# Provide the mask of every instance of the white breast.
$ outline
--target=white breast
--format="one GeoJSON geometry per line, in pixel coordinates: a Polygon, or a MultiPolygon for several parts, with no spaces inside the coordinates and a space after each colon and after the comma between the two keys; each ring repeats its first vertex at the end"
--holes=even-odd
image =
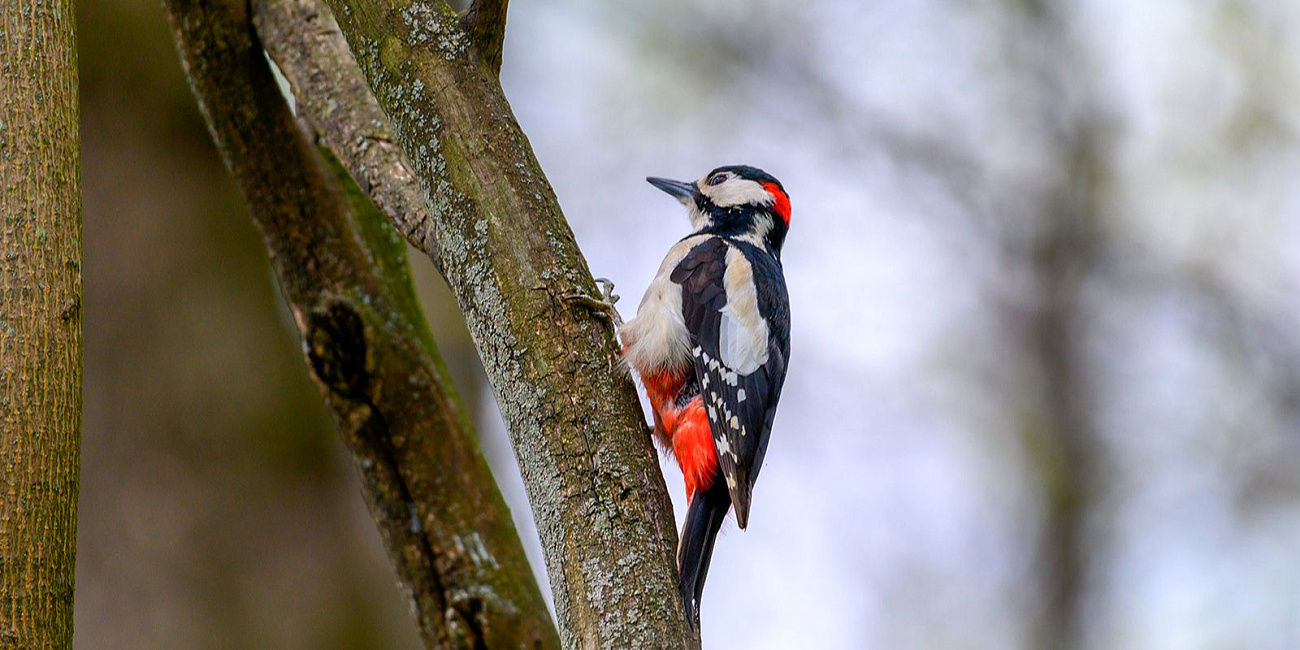
{"type": "Polygon", "coordinates": [[[643,297],[638,309],[637,316],[625,323],[620,330],[620,336],[625,347],[624,358],[642,376],[690,362],[690,336],[685,326],[682,310],[681,286],[670,280],[671,273],[692,248],[706,240],[709,236],[699,235],[682,241],[671,248],[643,297]]]}

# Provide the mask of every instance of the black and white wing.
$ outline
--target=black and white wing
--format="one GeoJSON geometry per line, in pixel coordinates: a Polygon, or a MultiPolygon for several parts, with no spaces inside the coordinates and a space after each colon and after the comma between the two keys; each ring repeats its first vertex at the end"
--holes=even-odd
{"type": "Polygon", "coordinates": [[[716,448],[721,476],[726,482],[741,529],[747,525],[752,488],[766,452],[774,414],[785,376],[788,356],[789,325],[788,298],[779,262],[768,253],[748,244],[714,237],[693,248],[672,272],[671,280],[682,287],[682,317],[690,334],[695,371],[716,448]]]}

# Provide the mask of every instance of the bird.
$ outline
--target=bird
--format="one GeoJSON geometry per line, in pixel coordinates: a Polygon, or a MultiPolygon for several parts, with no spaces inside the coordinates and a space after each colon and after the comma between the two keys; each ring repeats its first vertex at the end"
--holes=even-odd
{"type": "Polygon", "coordinates": [[[677,553],[681,595],[688,623],[698,630],[700,601],[716,538],[728,512],[734,509],[738,527],[747,528],[753,487],[762,467],[787,370],[790,342],[789,299],[780,256],[792,216],[789,197],[780,181],[755,166],[733,165],[716,168],[695,182],[649,177],[646,181],[684,204],[693,230],[671,247],[643,296],[636,315],[618,328],[623,358],[642,380],[654,417],[654,436],[684,473],[688,507],[677,553]]]}

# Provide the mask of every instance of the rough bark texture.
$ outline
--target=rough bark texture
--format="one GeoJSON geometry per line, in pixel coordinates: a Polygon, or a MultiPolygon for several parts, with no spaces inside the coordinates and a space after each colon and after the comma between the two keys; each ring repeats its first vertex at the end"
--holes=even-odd
{"type": "Polygon", "coordinates": [[[68,0],[4,0],[0,5],[0,395],[0,648],[70,648],[72,639],[75,550],[81,414],[81,222],[79,117],[73,5],[68,0]]]}
{"type": "Polygon", "coordinates": [[[463,25],[473,41],[474,47],[482,64],[491,75],[498,76],[503,62],[503,50],[507,11],[507,0],[475,0],[463,18],[463,25]]]}
{"type": "Polygon", "coordinates": [[[612,328],[563,296],[577,292],[595,294],[594,283],[554,196],[489,67],[484,65],[459,17],[446,4],[377,0],[331,0],[335,17],[427,193],[432,221],[416,224],[407,214],[396,224],[417,246],[442,259],[445,276],[457,297],[496,394],[520,464],[542,540],[562,636],[567,648],[682,648],[697,644],[686,624],[676,587],[674,519],[630,376],[619,367],[612,328]]]}
{"type": "Polygon", "coordinates": [[[304,351],[314,376],[362,475],[365,495],[412,603],[425,645],[430,648],[557,648],[560,644],[510,518],[435,349],[411,291],[402,242],[355,186],[346,194],[309,141],[297,127],[277,89],[255,38],[245,3],[235,0],[169,0],[166,5],[187,73],[214,138],[265,237],[280,284],[304,340],[304,351]]]}
{"type": "MultiPolygon", "coordinates": [[[[424,193],[406,156],[394,139],[388,120],[372,94],[329,10],[319,0],[253,0],[253,19],[265,48],[291,85],[299,114],[310,121],[322,139],[361,187],[391,222],[399,226],[426,224],[431,221],[424,193]]],[[[426,250],[441,271],[442,265],[436,247],[428,246],[426,250]]],[[[403,231],[408,240],[418,235],[413,231],[403,231]]]]}

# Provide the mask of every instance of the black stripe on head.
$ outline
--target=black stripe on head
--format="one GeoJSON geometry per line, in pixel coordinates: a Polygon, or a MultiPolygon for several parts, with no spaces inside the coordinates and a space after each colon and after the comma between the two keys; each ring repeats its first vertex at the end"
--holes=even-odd
{"type": "Polygon", "coordinates": [[[721,172],[730,172],[741,178],[752,180],[762,183],[767,182],[775,183],[780,188],[782,192],[788,194],[780,181],[773,176],[761,169],[747,165],[729,165],[716,168],[709,173],[706,178],[721,172]]]}

